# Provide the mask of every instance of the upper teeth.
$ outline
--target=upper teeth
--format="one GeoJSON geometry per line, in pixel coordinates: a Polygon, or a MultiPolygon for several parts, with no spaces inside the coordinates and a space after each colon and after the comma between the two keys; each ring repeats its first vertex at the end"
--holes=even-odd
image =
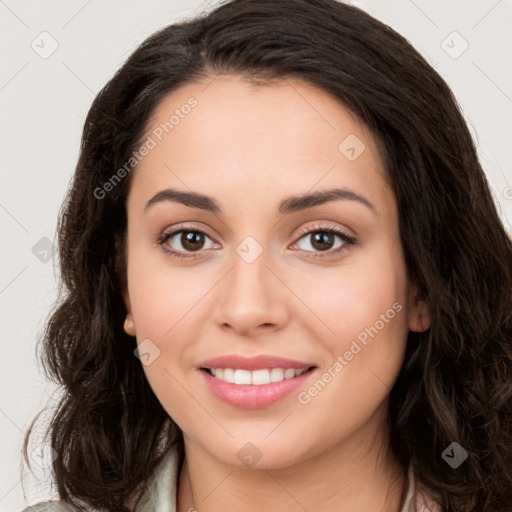
{"type": "Polygon", "coordinates": [[[308,368],[298,369],[284,369],[280,368],[262,369],[252,371],[241,369],[220,368],[216,369],[211,368],[210,371],[214,377],[229,383],[241,384],[250,385],[248,384],[259,385],[268,384],[272,382],[277,382],[295,377],[300,375],[308,368]]]}

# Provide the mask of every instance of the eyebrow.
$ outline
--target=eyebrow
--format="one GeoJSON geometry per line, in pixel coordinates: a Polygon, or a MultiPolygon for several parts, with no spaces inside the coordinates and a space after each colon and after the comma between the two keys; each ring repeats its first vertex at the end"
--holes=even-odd
{"type": "MultiPolygon", "coordinates": [[[[357,202],[366,206],[376,215],[378,215],[376,208],[369,200],[362,196],[347,188],[335,188],[327,190],[289,197],[279,202],[278,213],[284,215],[304,210],[330,202],[337,200],[348,200],[357,202]]],[[[222,214],[222,210],[216,200],[206,195],[200,193],[184,191],[169,188],[159,192],[148,201],[145,206],[145,211],[155,204],[167,201],[179,203],[186,206],[203,210],[218,214],[222,214]]]]}

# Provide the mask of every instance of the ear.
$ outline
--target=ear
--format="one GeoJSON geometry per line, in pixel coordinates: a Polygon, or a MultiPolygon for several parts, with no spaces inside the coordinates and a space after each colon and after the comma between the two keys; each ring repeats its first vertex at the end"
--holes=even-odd
{"type": "Polygon", "coordinates": [[[409,330],[415,332],[423,332],[429,329],[431,325],[431,312],[427,302],[419,288],[416,284],[411,284],[409,288],[408,301],[409,330]]]}
{"type": "Polygon", "coordinates": [[[124,331],[131,336],[136,336],[135,324],[132,312],[131,311],[131,307],[130,303],[129,296],[127,289],[125,288],[122,293],[124,303],[126,304],[127,314],[123,326],[124,331]]]}

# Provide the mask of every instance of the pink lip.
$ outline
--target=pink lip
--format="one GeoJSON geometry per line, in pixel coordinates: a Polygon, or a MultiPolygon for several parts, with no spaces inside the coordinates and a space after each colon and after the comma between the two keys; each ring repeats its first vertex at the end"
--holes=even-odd
{"type": "Polygon", "coordinates": [[[223,381],[212,376],[205,370],[199,370],[199,372],[214,395],[229,405],[241,408],[250,409],[258,409],[266,407],[278,401],[291,393],[304,383],[316,370],[312,370],[305,372],[299,376],[288,379],[278,382],[261,385],[239,385],[223,381]]]}
{"type": "Polygon", "coordinates": [[[197,366],[200,368],[226,368],[252,370],[277,368],[290,369],[297,369],[308,368],[315,365],[312,363],[299,361],[273,356],[261,355],[253,357],[244,357],[233,354],[218,357],[204,361],[197,366]]]}
{"type": "Polygon", "coordinates": [[[204,361],[197,366],[202,377],[212,393],[227,404],[240,408],[255,409],[266,407],[290,394],[308,379],[314,370],[304,372],[300,376],[273,383],[262,385],[239,385],[225,382],[212,376],[204,369],[213,369],[226,368],[250,370],[279,368],[288,369],[308,369],[316,365],[309,362],[303,362],[275,356],[260,355],[253,357],[244,357],[232,354],[214,358],[204,361]]]}

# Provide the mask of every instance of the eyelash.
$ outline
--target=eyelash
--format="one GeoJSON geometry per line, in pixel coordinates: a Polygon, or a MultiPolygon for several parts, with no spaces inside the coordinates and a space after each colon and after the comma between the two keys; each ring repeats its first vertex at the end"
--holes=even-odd
{"type": "MultiPolygon", "coordinates": [[[[315,253],[307,257],[316,258],[326,258],[335,256],[347,249],[347,246],[353,246],[357,244],[357,240],[343,231],[329,226],[318,225],[311,228],[307,228],[303,231],[301,231],[297,240],[298,241],[306,235],[320,232],[332,234],[336,235],[343,240],[344,244],[335,250],[331,250],[315,253]],[[327,257],[323,255],[327,253],[327,257]]],[[[187,232],[191,232],[203,234],[210,238],[208,234],[201,230],[184,226],[179,226],[176,229],[168,233],[164,233],[158,237],[157,243],[162,246],[162,249],[171,256],[179,258],[193,258],[197,256],[194,253],[190,255],[186,255],[179,251],[172,250],[172,249],[165,245],[167,241],[178,233],[187,232]]]]}

